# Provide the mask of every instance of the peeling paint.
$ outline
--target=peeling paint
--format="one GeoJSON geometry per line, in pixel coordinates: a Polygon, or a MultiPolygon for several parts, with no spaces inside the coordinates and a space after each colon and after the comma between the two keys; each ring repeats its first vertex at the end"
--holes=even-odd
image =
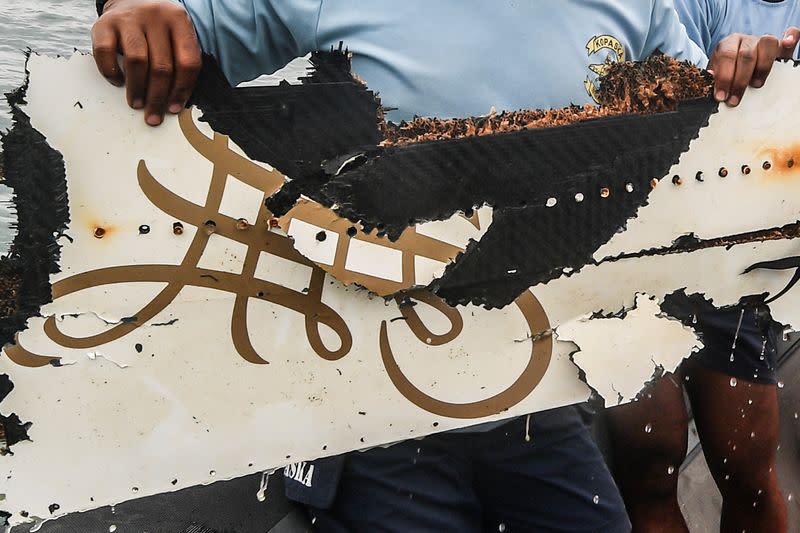
{"type": "Polygon", "coordinates": [[[116,361],[103,354],[99,352],[90,352],[85,355],[89,360],[94,361],[100,358],[104,359],[109,362],[122,369],[128,368],[130,365],[116,361]]]}
{"type": "Polygon", "coordinates": [[[633,307],[621,310],[613,315],[597,316],[590,315],[558,326],[554,332],[559,342],[572,342],[578,347],[572,354],[572,360],[582,371],[588,385],[604,399],[606,408],[635,400],[646,384],[666,371],[673,372],[683,359],[702,348],[703,344],[691,328],[664,314],[656,298],[638,293],[633,307]],[[628,358],[621,354],[632,354],[628,358]]]}

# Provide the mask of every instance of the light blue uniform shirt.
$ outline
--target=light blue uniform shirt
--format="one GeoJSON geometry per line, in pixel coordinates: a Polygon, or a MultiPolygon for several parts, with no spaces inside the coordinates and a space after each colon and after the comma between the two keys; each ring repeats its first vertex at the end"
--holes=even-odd
{"type": "Polygon", "coordinates": [[[781,39],[789,26],[800,26],[800,2],[793,0],[770,1],[766,0],[675,0],[676,7],[691,39],[703,48],[709,56],[722,38],[733,33],[741,33],[761,36],[768,33],[781,39]]]}
{"type": "Polygon", "coordinates": [[[593,87],[606,60],[643,59],[656,50],[705,66],[706,56],[688,37],[670,0],[211,0],[180,0],[190,13],[204,51],[216,57],[231,82],[235,84],[277,70],[292,59],[317,49],[326,50],[342,41],[353,54],[353,71],[378,93],[384,106],[399,109],[388,116],[394,121],[418,115],[444,117],[485,115],[493,105],[498,111],[526,108],[547,108],[592,102],[593,87]]]}

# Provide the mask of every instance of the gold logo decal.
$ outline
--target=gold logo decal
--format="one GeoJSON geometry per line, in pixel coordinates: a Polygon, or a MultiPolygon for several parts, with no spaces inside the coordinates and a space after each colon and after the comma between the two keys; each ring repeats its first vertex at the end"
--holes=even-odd
{"type": "MultiPolygon", "coordinates": [[[[345,357],[353,348],[353,338],[346,319],[323,301],[326,272],[298,252],[290,238],[269,230],[274,216],[263,207],[255,224],[243,227],[241,221],[222,214],[220,208],[227,181],[236,178],[263,193],[262,202],[283,187],[285,176],[274,170],[266,170],[231,150],[228,137],[216,133],[209,139],[194,124],[190,111],[183,111],[178,120],[186,140],[197,152],[213,164],[212,180],[203,206],[192,203],[166,188],[152,175],[145,161],[139,161],[137,173],[139,187],[151,203],[174,219],[198,228],[180,265],[154,264],[125,265],[82,272],[54,283],[52,287],[53,300],[94,287],[138,282],[167,283],[158,294],[132,317],[99,334],[85,337],[73,337],[60,330],[55,316],[48,317],[44,324],[44,335],[60,346],[73,349],[92,349],[121,338],[147,323],[170,305],[185,286],[204,287],[227,292],[235,296],[230,325],[230,335],[238,355],[251,364],[262,365],[269,363],[253,346],[247,326],[248,301],[252,298],[264,300],[304,316],[306,339],[311,349],[321,358],[332,361],[345,357]],[[216,234],[245,245],[247,250],[241,275],[200,267],[199,263],[212,232],[204,231],[211,223],[216,234]],[[255,277],[257,263],[262,254],[273,255],[311,268],[308,290],[303,292],[255,277]],[[338,336],[339,346],[334,351],[327,348],[320,334],[320,325],[326,326],[338,336]]],[[[552,337],[542,334],[551,328],[543,308],[530,292],[526,292],[515,301],[515,307],[522,315],[532,336],[540,335],[531,345],[530,361],[516,380],[503,392],[475,402],[454,403],[437,400],[413,385],[399,367],[390,342],[387,321],[376,323],[380,340],[376,349],[393,384],[404,397],[425,411],[454,418],[479,418],[503,412],[525,399],[540,382],[549,366],[552,350],[552,337]]],[[[405,298],[425,303],[442,313],[452,326],[446,334],[434,334],[411,306],[397,302],[403,321],[422,345],[438,346],[450,343],[460,335],[464,327],[461,312],[425,289],[405,293],[405,298]]],[[[294,218],[321,225],[339,234],[341,246],[332,273],[343,275],[348,238],[378,242],[384,241],[362,232],[352,236],[346,233],[351,224],[322,206],[306,201],[299,204],[291,213],[294,218]]],[[[411,231],[395,244],[403,253],[404,284],[386,288],[398,290],[408,286],[413,276],[413,258],[416,254],[445,261],[462,250],[411,231]]],[[[41,367],[59,362],[57,357],[38,355],[27,350],[18,341],[4,352],[16,364],[28,367],[41,367]]]]}
{"type": "Polygon", "coordinates": [[[608,53],[601,63],[590,64],[589,68],[596,76],[587,76],[584,84],[587,92],[597,104],[599,102],[598,94],[599,88],[598,78],[606,73],[611,64],[617,62],[622,62],[626,60],[626,55],[624,47],[618,39],[610,35],[599,35],[591,38],[586,45],[587,54],[590,58],[604,51],[608,53]]]}

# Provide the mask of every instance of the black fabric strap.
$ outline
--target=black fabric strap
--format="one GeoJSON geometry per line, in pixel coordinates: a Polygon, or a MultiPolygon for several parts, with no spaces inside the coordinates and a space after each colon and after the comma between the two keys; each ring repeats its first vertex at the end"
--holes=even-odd
{"type": "Polygon", "coordinates": [[[102,16],[104,8],[108,0],[96,0],[96,7],[98,16],[102,16]]]}

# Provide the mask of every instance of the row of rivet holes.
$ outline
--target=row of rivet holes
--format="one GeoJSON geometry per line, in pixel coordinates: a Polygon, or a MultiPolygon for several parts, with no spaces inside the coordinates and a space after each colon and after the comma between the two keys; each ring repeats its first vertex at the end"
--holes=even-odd
{"type": "MultiPolygon", "coordinates": [[[[600,191],[601,198],[608,198],[610,195],[610,189],[604,186],[600,191]]],[[[683,183],[682,178],[675,174],[672,178],[672,183],[677,186],[683,183]]],[[[718,171],[718,175],[723,178],[728,176],[728,169],[722,166],[718,171]]],[[[551,197],[546,202],[546,207],[554,207],[557,203],[557,198],[551,197]]],[[[584,194],[579,192],[574,196],[575,202],[581,203],[585,198],[584,194]]],[[[741,170],[743,175],[749,175],[752,169],[747,165],[742,165],[741,170]]],[[[771,170],[772,164],[768,161],[764,161],[762,168],[766,171],[771,170]]],[[[628,193],[634,192],[634,187],[632,183],[626,183],[625,188],[628,193]]],[[[703,175],[702,171],[698,171],[695,177],[696,180],[700,182],[704,181],[703,175]]],[[[659,179],[653,178],[650,183],[653,189],[659,184],[659,179]]],[[[786,163],[788,168],[794,167],[794,160],[790,160],[786,163]]]]}
{"type": "MultiPolygon", "coordinates": [[[[209,235],[216,232],[216,223],[212,220],[207,220],[203,226],[203,230],[209,235]]],[[[242,218],[236,221],[236,229],[242,231],[251,228],[249,223],[246,219],[242,218]]],[[[179,222],[173,222],[173,233],[176,235],[182,235],[184,231],[183,223],[179,222]]],[[[99,239],[101,239],[105,236],[106,232],[105,228],[101,227],[96,227],[94,230],[94,236],[99,239]]],[[[150,226],[146,225],[141,225],[139,228],[139,235],[145,235],[150,233],[150,226]]]]}
{"type": "MultiPolygon", "coordinates": [[[[205,231],[210,234],[215,232],[216,228],[216,224],[212,221],[207,221],[204,226],[205,231]]],[[[244,230],[249,228],[249,223],[244,219],[238,219],[236,226],[238,230],[244,230]]],[[[183,225],[179,222],[175,222],[173,226],[173,232],[177,235],[183,234],[183,225]]],[[[98,226],[93,233],[96,238],[103,238],[106,232],[104,228],[98,226]]],[[[603,187],[600,191],[601,198],[608,198],[612,191],[607,187],[603,187]]],[[[554,207],[557,203],[557,198],[551,197],[546,202],[546,207],[554,207]]],[[[742,165],[741,169],[742,175],[749,175],[752,169],[747,165],[742,165]]],[[[723,178],[728,176],[728,171],[725,167],[721,167],[718,172],[718,175],[723,178]]],[[[674,175],[671,182],[675,185],[680,185],[683,183],[680,176],[674,175]]],[[[143,225],[139,229],[139,234],[146,234],[150,232],[149,226],[143,225]]],[[[575,201],[579,203],[585,199],[584,194],[579,192],[574,197],[575,201]]],[[[763,161],[762,168],[766,171],[771,169],[772,165],[769,161],[763,161]]],[[[632,182],[625,185],[626,192],[631,193],[635,190],[632,182]]],[[[703,182],[704,180],[702,171],[698,171],[695,177],[697,181],[703,182]]],[[[650,183],[652,188],[656,187],[659,179],[653,178],[650,183]]],[[[794,160],[790,159],[787,163],[787,167],[791,169],[794,165],[794,160]]],[[[277,220],[270,220],[270,227],[277,227],[277,220]]]]}

